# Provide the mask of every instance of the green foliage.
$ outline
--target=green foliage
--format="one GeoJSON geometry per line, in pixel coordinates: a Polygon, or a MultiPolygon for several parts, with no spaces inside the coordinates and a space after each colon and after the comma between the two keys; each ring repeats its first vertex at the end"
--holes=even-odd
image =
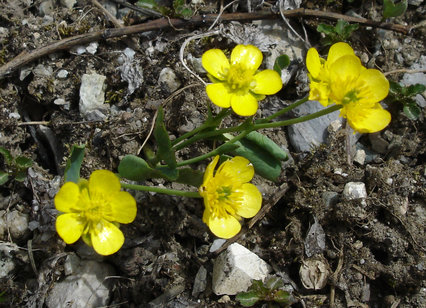
{"type": "Polygon", "coordinates": [[[338,20],[335,26],[328,25],[322,23],[317,26],[317,31],[326,35],[322,40],[322,43],[324,46],[331,45],[337,42],[344,41],[348,41],[353,32],[359,28],[359,24],[350,24],[346,21],[342,20],[338,20]]]}
{"type": "Polygon", "coordinates": [[[164,160],[165,162],[170,168],[175,169],[176,167],[176,163],[175,152],[172,148],[171,142],[168,133],[164,124],[164,114],[163,109],[161,106],[158,110],[158,112],[153,133],[157,143],[158,147],[157,156],[158,160],[164,160]]]}
{"type": "Polygon", "coordinates": [[[139,0],[136,4],[140,7],[156,11],[165,16],[182,18],[187,19],[191,18],[193,16],[193,12],[189,6],[185,2],[185,0],[173,0],[173,7],[171,8],[161,5],[155,0],[139,0]]]}
{"type": "Polygon", "coordinates": [[[286,291],[279,289],[284,286],[282,279],[278,277],[271,277],[263,283],[261,280],[254,280],[249,288],[246,292],[242,292],[237,294],[236,298],[242,306],[246,307],[250,307],[254,305],[259,301],[275,302],[280,305],[287,306],[292,304],[293,300],[290,294],[286,291]]]}
{"type": "Polygon", "coordinates": [[[27,175],[27,169],[33,165],[33,161],[25,156],[18,156],[15,158],[5,147],[0,147],[0,153],[3,157],[5,166],[5,170],[0,170],[0,185],[4,184],[8,181],[10,177],[14,178],[17,182],[23,182],[27,175]]]}
{"type": "Polygon", "coordinates": [[[418,94],[423,93],[426,89],[425,85],[419,84],[411,85],[405,87],[396,82],[390,81],[390,89],[388,97],[386,99],[386,103],[401,103],[403,106],[403,112],[409,119],[413,120],[417,120],[421,112],[420,108],[415,101],[414,97],[418,94]]]}
{"type": "Polygon", "coordinates": [[[80,172],[81,166],[84,156],[85,145],[80,146],[74,145],[73,144],[71,151],[70,156],[67,161],[64,174],[64,181],[67,182],[71,182],[78,183],[78,182],[80,178],[80,172]]]}
{"type": "Polygon", "coordinates": [[[408,6],[408,2],[407,0],[403,0],[398,3],[394,4],[394,0],[384,0],[383,3],[383,19],[386,19],[392,17],[396,17],[400,16],[404,14],[408,6]]]}
{"type": "MultiPolygon", "coordinates": [[[[282,169],[281,166],[281,161],[284,161],[288,159],[287,153],[284,151],[273,141],[267,137],[257,132],[253,131],[238,141],[233,144],[239,147],[230,151],[232,154],[241,156],[247,158],[252,163],[257,174],[271,181],[277,181],[282,169]]],[[[227,134],[223,135],[228,139],[232,139],[232,135],[227,134]]]]}
{"type": "Polygon", "coordinates": [[[281,71],[285,68],[290,64],[290,58],[285,54],[278,56],[275,60],[273,68],[279,75],[281,75],[281,71]]]}
{"type": "Polygon", "coordinates": [[[0,303],[2,303],[6,302],[6,298],[4,297],[6,293],[6,291],[2,291],[1,293],[0,291],[0,303]]]}

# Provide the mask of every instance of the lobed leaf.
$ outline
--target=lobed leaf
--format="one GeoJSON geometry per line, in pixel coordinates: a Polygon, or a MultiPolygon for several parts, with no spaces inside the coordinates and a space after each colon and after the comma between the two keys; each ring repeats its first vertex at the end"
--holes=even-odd
{"type": "Polygon", "coordinates": [[[250,307],[254,305],[256,302],[260,300],[260,298],[257,293],[253,291],[248,291],[250,292],[242,292],[236,295],[236,300],[238,300],[242,306],[246,307],[250,307]]]}
{"type": "Polygon", "coordinates": [[[2,156],[3,156],[6,163],[7,164],[9,165],[13,160],[13,157],[9,151],[5,148],[0,146],[0,154],[2,154],[2,156]]]}
{"type": "Polygon", "coordinates": [[[8,181],[9,177],[8,173],[0,170],[0,185],[2,185],[6,183],[8,181]]]}
{"type": "Polygon", "coordinates": [[[421,110],[417,104],[413,101],[410,102],[405,104],[404,103],[403,110],[404,114],[411,120],[416,120],[419,118],[421,111],[421,110]]]}
{"type": "Polygon", "coordinates": [[[26,169],[30,168],[33,164],[33,160],[24,156],[18,156],[15,160],[16,166],[20,169],[26,169]]]}
{"type": "Polygon", "coordinates": [[[65,182],[71,182],[78,183],[78,182],[80,178],[80,172],[81,166],[84,156],[85,145],[80,146],[74,145],[72,147],[70,156],[67,161],[64,174],[64,178],[65,182]]]}
{"type": "Polygon", "coordinates": [[[403,0],[399,3],[395,4],[393,0],[384,0],[383,3],[383,18],[385,19],[391,17],[396,17],[404,14],[408,6],[408,2],[407,0],[403,0]]]}
{"type": "Polygon", "coordinates": [[[285,54],[278,56],[275,60],[273,68],[281,77],[281,71],[287,67],[290,63],[290,57],[285,54]]]}

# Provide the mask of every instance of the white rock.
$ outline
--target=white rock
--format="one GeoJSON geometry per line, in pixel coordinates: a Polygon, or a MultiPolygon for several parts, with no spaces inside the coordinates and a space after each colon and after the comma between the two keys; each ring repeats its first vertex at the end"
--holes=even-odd
{"type": "Polygon", "coordinates": [[[65,307],[73,308],[82,307],[98,307],[105,306],[109,303],[110,291],[107,285],[109,280],[104,278],[108,276],[114,275],[114,270],[109,264],[92,261],[81,261],[79,268],[74,272],[77,274],[68,276],[61,282],[55,283],[48,296],[46,302],[48,308],[65,307]]]}
{"type": "Polygon", "coordinates": [[[61,5],[69,9],[71,9],[77,2],[77,0],[60,0],[61,5]]]}
{"type": "Polygon", "coordinates": [[[43,1],[40,5],[39,3],[38,9],[40,16],[50,15],[53,13],[53,9],[54,5],[52,0],[45,0],[47,1],[43,1]]]}
{"type": "Polygon", "coordinates": [[[361,149],[360,149],[356,151],[354,158],[354,162],[358,163],[359,165],[363,165],[365,163],[366,155],[365,151],[361,149]]]}
{"type": "Polygon", "coordinates": [[[128,87],[127,94],[130,95],[143,84],[143,71],[139,61],[135,59],[135,51],[130,48],[126,48],[123,52],[123,54],[118,58],[118,62],[122,65],[117,69],[120,71],[121,79],[128,82],[128,87]]]}
{"type": "Polygon", "coordinates": [[[192,296],[197,297],[202,291],[203,293],[206,288],[207,282],[207,270],[202,266],[201,265],[195,277],[194,282],[192,293],[192,296]]]}
{"type": "Polygon", "coordinates": [[[59,70],[57,74],[57,78],[62,79],[68,78],[67,77],[69,73],[67,70],[63,69],[62,69],[60,70],[59,70]]]}
{"type": "Polygon", "coordinates": [[[98,44],[97,42],[93,42],[91,43],[86,47],[86,51],[90,54],[94,55],[97,52],[98,44]]]}
{"type": "Polygon", "coordinates": [[[80,96],[79,109],[81,114],[86,118],[90,117],[90,114],[93,114],[97,117],[105,117],[101,111],[106,109],[107,105],[104,105],[105,88],[104,84],[106,77],[95,73],[90,74],[85,74],[82,76],[80,90],[80,96]]]}
{"type": "Polygon", "coordinates": [[[167,90],[171,93],[177,90],[181,85],[181,83],[174,72],[171,68],[166,67],[165,66],[160,73],[158,81],[159,84],[164,84],[167,88],[167,90]]]}
{"type": "Polygon", "coordinates": [[[0,279],[2,279],[6,278],[11,271],[15,268],[15,265],[13,261],[9,258],[3,258],[3,256],[0,260],[0,279]]]}
{"type": "Polygon", "coordinates": [[[6,214],[6,222],[9,229],[11,235],[13,239],[19,239],[25,235],[29,230],[29,220],[28,215],[15,210],[12,211],[6,214]]]}
{"type": "Polygon", "coordinates": [[[346,200],[365,199],[367,196],[366,187],[364,183],[360,182],[349,182],[344,186],[343,196],[346,200]]]}
{"type": "Polygon", "coordinates": [[[217,295],[234,295],[247,289],[251,284],[253,280],[264,280],[267,276],[270,270],[268,264],[249,250],[237,243],[235,243],[226,248],[228,249],[218,256],[214,263],[212,288],[214,293],[217,295]]]}
{"type": "Polygon", "coordinates": [[[209,252],[213,252],[219,249],[226,241],[227,240],[221,239],[215,239],[212,244],[209,250],[209,252]]]}

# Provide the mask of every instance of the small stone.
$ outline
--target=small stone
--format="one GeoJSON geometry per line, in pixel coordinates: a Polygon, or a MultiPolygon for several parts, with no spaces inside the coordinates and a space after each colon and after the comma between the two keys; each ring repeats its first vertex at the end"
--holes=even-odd
{"type": "Polygon", "coordinates": [[[231,300],[229,296],[227,295],[225,295],[221,297],[218,301],[218,303],[222,303],[225,304],[230,302],[231,300]]]}
{"type": "Polygon", "coordinates": [[[46,0],[39,4],[38,8],[39,14],[40,16],[51,15],[53,12],[53,1],[51,0],[46,0]]]}
{"type": "Polygon", "coordinates": [[[94,73],[92,74],[85,74],[82,76],[80,90],[80,97],[79,108],[80,112],[84,117],[88,118],[92,114],[96,118],[100,118],[101,121],[105,116],[101,111],[106,109],[107,105],[104,105],[105,94],[104,89],[105,76],[94,73]]]}
{"type": "Polygon", "coordinates": [[[324,204],[326,208],[329,208],[338,202],[339,196],[338,198],[338,193],[334,192],[327,192],[329,191],[322,193],[322,199],[324,204]]]}
{"type": "Polygon", "coordinates": [[[76,270],[76,274],[68,276],[62,281],[55,283],[49,293],[46,300],[46,305],[48,308],[59,307],[95,307],[106,306],[109,302],[110,292],[107,276],[115,275],[115,272],[111,266],[107,264],[94,261],[82,261],[76,270]]]}
{"type": "Polygon", "coordinates": [[[86,47],[86,51],[90,54],[94,55],[97,52],[98,44],[97,42],[93,42],[91,43],[86,47]]]}
{"type": "Polygon", "coordinates": [[[11,235],[13,239],[17,240],[18,239],[22,239],[29,231],[29,226],[28,228],[29,221],[28,214],[25,214],[20,212],[16,210],[15,210],[6,214],[6,222],[9,229],[11,235]]]}
{"type": "Polygon", "coordinates": [[[196,297],[206,289],[207,281],[207,270],[202,266],[201,265],[195,277],[192,293],[192,296],[196,297]]]}
{"type": "Polygon", "coordinates": [[[174,72],[171,68],[166,67],[161,70],[158,81],[158,83],[166,86],[167,90],[171,93],[177,90],[181,85],[181,83],[174,72]]]}
{"type": "Polygon", "coordinates": [[[219,249],[226,241],[225,239],[215,239],[212,244],[209,250],[210,253],[215,251],[219,249]]]}
{"type": "Polygon", "coordinates": [[[356,151],[354,158],[354,162],[360,165],[364,165],[366,157],[366,154],[364,150],[360,149],[356,151]]]}
{"type": "Polygon", "coordinates": [[[364,199],[367,197],[366,187],[364,183],[362,182],[350,182],[345,185],[343,193],[343,197],[347,200],[364,199]]]}
{"type": "Polygon", "coordinates": [[[16,112],[13,112],[9,114],[9,118],[14,119],[20,120],[19,119],[21,118],[20,114],[16,112]]]}
{"type": "Polygon", "coordinates": [[[57,74],[57,78],[62,79],[68,78],[67,77],[69,73],[67,70],[63,69],[62,69],[60,70],[59,70],[57,74]]]}
{"type": "Polygon", "coordinates": [[[234,243],[228,247],[226,251],[219,255],[214,262],[212,287],[213,291],[216,295],[234,295],[245,290],[252,284],[252,280],[264,280],[267,276],[270,270],[268,264],[253,253],[238,243],[234,243]]]}
{"type": "Polygon", "coordinates": [[[1,256],[0,261],[0,279],[2,279],[6,278],[9,274],[11,272],[14,270],[15,266],[14,261],[9,258],[3,258],[3,256],[1,256]]]}
{"type": "Polygon", "coordinates": [[[330,275],[330,269],[328,264],[325,258],[321,256],[322,257],[304,260],[300,268],[299,273],[301,281],[303,285],[307,289],[319,290],[324,288],[327,283],[328,278],[330,275]]]}
{"type": "Polygon", "coordinates": [[[61,5],[64,7],[69,8],[67,9],[72,9],[73,7],[77,2],[77,0],[60,0],[61,5]]]}
{"type": "Polygon", "coordinates": [[[66,260],[65,258],[64,269],[65,275],[68,276],[72,274],[76,274],[78,270],[80,263],[80,259],[76,254],[72,253],[72,254],[67,255],[66,260]]]}

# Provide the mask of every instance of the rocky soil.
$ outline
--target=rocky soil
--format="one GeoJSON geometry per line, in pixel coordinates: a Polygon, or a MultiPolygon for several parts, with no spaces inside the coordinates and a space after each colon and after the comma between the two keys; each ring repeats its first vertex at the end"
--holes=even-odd
{"type": "MultiPolygon", "coordinates": [[[[292,307],[426,307],[425,256],[426,191],[424,93],[414,97],[422,113],[417,121],[408,119],[397,102],[386,106],[392,114],[391,124],[382,132],[369,135],[351,134],[337,113],[290,127],[262,131],[290,154],[277,184],[256,176],[254,182],[264,196],[264,218],[246,224],[239,238],[224,243],[214,237],[202,221],[203,205],[201,200],[132,191],[138,203],[137,219],[131,224],[121,226],[127,240],[119,253],[103,258],[82,242],[66,246],[55,231],[56,210],[52,200],[62,184],[65,163],[73,144],[86,144],[86,152],[80,175],[87,177],[96,169],[116,170],[121,158],[127,154],[138,155],[151,127],[155,112],[160,105],[164,106],[166,127],[174,139],[200,125],[206,119],[208,99],[199,78],[208,81],[199,61],[202,53],[211,48],[231,49],[240,43],[257,45],[264,54],[264,68],[271,68],[277,56],[286,52],[292,63],[282,74],[284,89],[261,102],[257,117],[267,116],[306,95],[309,89],[304,60],[309,43],[327,55],[327,48],[320,44],[321,35],[315,29],[321,21],[332,25],[335,21],[306,16],[283,20],[279,13],[279,1],[249,1],[236,1],[225,9],[225,13],[277,13],[274,19],[239,22],[225,20],[150,30],[133,35],[89,42],[37,58],[0,79],[0,145],[16,157],[22,155],[34,161],[22,183],[12,178],[0,187],[0,306],[12,307],[240,307],[234,295],[247,288],[252,278],[280,277],[293,299],[292,307]],[[235,272],[239,275],[236,283],[219,276],[222,265],[226,275],[235,272]]],[[[5,65],[15,57],[62,39],[114,27],[103,11],[90,1],[60,0],[1,0],[0,5],[0,65],[5,65]]],[[[390,18],[387,22],[412,28],[408,34],[363,25],[348,39],[365,66],[380,69],[389,79],[406,85],[426,82],[424,1],[409,1],[408,9],[402,17],[390,18]]],[[[285,5],[381,21],[382,1],[307,1],[281,1],[285,5]]],[[[113,1],[103,1],[108,12],[127,25],[149,22],[159,16],[146,16],[113,1]]],[[[220,13],[220,1],[194,1],[185,1],[195,15],[220,13]]],[[[213,145],[207,140],[180,151],[177,158],[183,160],[208,152],[213,145]]],[[[309,102],[296,109],[289,117],[311,113],[323,108],[315,102],[309,102]]],[[[161,180],[152,180],[143,184],[190,190],[194,188],[161,180]]],[[[243,120],[235,115],[222,124],[227,127],[243,120]]],[[[11,170],[4,158],[0,156],[0,170],[11,170]]],[[[204,171],[206,162],[192,166],[204,171]]]]}

